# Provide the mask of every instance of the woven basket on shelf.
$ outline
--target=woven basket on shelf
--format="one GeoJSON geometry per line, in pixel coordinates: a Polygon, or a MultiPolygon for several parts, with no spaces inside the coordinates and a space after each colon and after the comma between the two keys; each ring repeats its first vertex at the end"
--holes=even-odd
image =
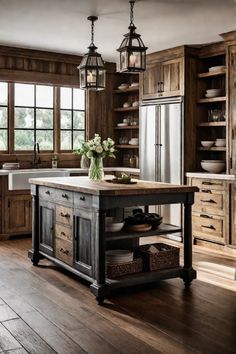
{"type": "Polygon", "coordinates": [[[156,247],[159,251],[158,253],[153,253],[149,251],[150,245],[151,244],[140,246],[136,249],[136,254],[137,256],[141,256],[143,260],[144,270],[147,271],[154,271],[154,270],[177,267],[179,266],[179,254],[180,250],[179,248],[162,243],[157,243],[152,245],[152,246],[156,247]]]}
{"type": "Polygon", "coordinates": [[[107,264],[106,269],[107,277],[113,279],[111,278],[116,278],[122,276],[130,274],[142,272],[143,267],[143,263],[142,258],[137,258],[130,262],[119,264],[107,264]]]}

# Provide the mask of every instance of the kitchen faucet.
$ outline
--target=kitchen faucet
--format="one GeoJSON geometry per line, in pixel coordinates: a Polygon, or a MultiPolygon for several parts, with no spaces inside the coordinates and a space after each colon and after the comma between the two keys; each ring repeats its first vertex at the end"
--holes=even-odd
{"type": "Polygon", "coordinates": [[[39,154],[40,154],[39,144],[37,141],[34,145],[34,154],[33,163],[33,167],[36,167],[37,168],[41,161],[40,158],[39,154]]]}

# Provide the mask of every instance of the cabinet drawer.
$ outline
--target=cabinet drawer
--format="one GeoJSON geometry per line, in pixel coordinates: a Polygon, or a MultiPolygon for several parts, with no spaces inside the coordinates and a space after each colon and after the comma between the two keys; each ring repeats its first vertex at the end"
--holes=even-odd
{"type": "Polygon", "coordinates": [[[193,178],[192,181],[192,186],[196,186],[201,190],[199,191],[218,190],[225,190],[226,188],[226,182],[222,180],[205,179],[193,178]]]}
{"type": "Polygon", "coordinates": [[[73,205],[73,192],[52,188],[41,186],[39,188],[39,197],[43,199],[52,201],[69,205],[73,205]]]}
{"type": "Polygon", "coordinates": [[[61,223],[67,226],[72,227],[73,214],[72,209],[72,208],[65,207],[60,205],[56,205],[56,221],[57,223],[61,223]]]}
{"type": "Polygon", "coordinates": [[[59,239],[61,238],[56,238],[56,258],[57,258],[66,263],[72,266],[73,264],[73,251],[72,242],[67,240],[59,239]]]}
{"type": "Polygon", "coordinates": [[[87,194],[83,193],[74,193],[74,206],[77,207],[91,207],[92,205],[92,195],[87,194]]]}
{"type": "Polygon", "coordinates": [[[212,213],[218,215],[224,215],[224,194],[220,191],[208,190],[210,191],[204,192],[199,192],[195,193],[195,202],[193,206],[193,211],[203,212],[208,213],[212,213]]]}
{"type": "Polygon", "coordinates": [[[224,219],[223,217],[207,215],[208,214],[197,214],[193,213],[192,217],[193,231],[193,236],[214,241],[223,242],[224,242],[224,219]]]}
{"type": "Polygon", "coordinates": [[[55,231],[56,237],[71,241],[72,241],[72,228],[56,223],[55,226],[55,231]]]}

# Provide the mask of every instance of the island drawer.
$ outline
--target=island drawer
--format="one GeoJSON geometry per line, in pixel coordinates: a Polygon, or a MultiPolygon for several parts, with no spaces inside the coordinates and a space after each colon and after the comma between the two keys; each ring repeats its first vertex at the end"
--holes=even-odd
{"type": "Polygon", "coordinates": [[[224,203],[224,195],[223,191],[219,191],[209,190],[205,192],[204,191],[195,193],[195,202],[193,206],[193,211],[196,211],[206,213],[211,213],[219,215],[224,215],[225,206],[224,203]]]}
{"type": "Polygon", "coordinates": [[[91,207],[92,205],[92,196],[88,194],[84,193],[74,193],[74,206],[77,207],[91,207]]]}
{"type": "Polygon", "coordinates": [[[207,179],[193,178],[192,181],[191,185],[193,186],[197,186],[200,190],[226,190],[227,183],[225,181],[221,180],[207,179]]]}
{"type": "Polygon", "coordinates": [[[56,223],[61,223],[67,226],[72,227],[73,219],[73,213],[72,208],[65,207],[60,205],[56,205],[56,223]]]}
{"type": "Polygon", "coordinates": [[[64,240],[60,238],[56,238],[56,258],[57,258],[66,263],[72,266],[73,264],[73,251],[72,242],[67,240],[64,240]]]}
{"type": "Polygon", "coordinates": [[[39,189],[39,197],[43,199],[52,201],[65,204],[68,205],[73,205],[73,192],[48,187],[40,186],[39,189]]]}
{"type": "Polygon", "coordinates": [[[193,231],[193,236],[209,240],[220,242],[224,242],[224,218],[219,216],[215,216],[205,214],[201,214],[193,213],[192,217],[193,231]]]}
{"type": "Polygon", "coordinates": [[[72,241],[72,228],[56,223],[55,226],[55,231],[56,237],[71,241],[72,241]]]}

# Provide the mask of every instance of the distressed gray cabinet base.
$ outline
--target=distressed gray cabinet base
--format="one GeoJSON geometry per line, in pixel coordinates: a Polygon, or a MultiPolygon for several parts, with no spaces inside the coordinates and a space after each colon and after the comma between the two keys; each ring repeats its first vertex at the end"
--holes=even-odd
{"type": "Polygon", "coordinates": [[[57,177],[48,179],[31,179],[31,192],[33,196],[33,238],[32,249],[28,254],[35,266],[41,258],[45,257],[75,274],[85,279],[91,283],[90,288],[99,303],[102,303],[105,298],[111,291],[119,288],[154,282],[158,280],[179,277],[183,279],[185,286],[189,286],[196,276],[196,272],[192,267],[192,240],[191,207],[194,201],[194,192],[198,191],[197,187],[181,186],[152,182],[140,181],[133,185],[112,185],[106,182],[92,183],[85,177],[57,177]],[[105,232],[105,218],[111,209],[121,208],[144,205],[170,204],[173,203],[181,203],[184,207],[184,266],[151,272],[139,273],[121,277],[116,280],[106,278],[105,271],[105,250],[110,248],[127,243],[131,246],[136,244],[139,237],[155,236],[182,231],[174,226],[162,224],[157,230],[153,230],[143,233],[129,233],[124,231],[109,234],[105,232]]]}

